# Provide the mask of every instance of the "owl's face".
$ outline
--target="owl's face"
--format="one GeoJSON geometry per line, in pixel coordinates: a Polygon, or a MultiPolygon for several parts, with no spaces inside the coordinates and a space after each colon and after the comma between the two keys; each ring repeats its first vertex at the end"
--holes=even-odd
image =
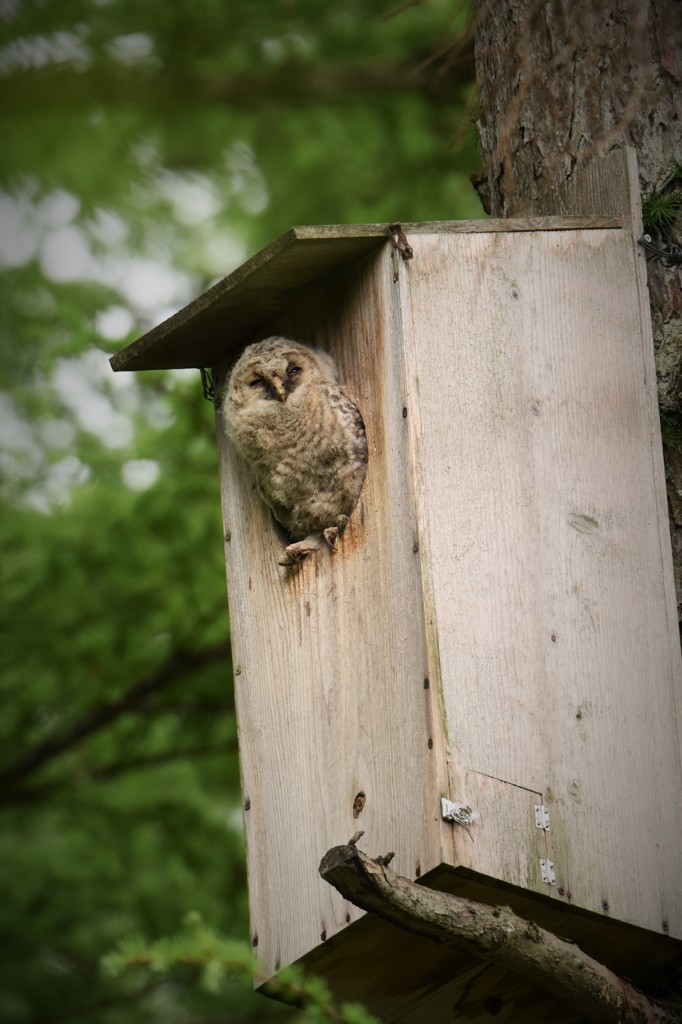
{"type": "Polygon", "coordinates": [[[284,403],[299,389],[311,384],[336,383],[336,373],[330,357],[285,338],[272,337],[248,346],[232,370],[227,389],[228,409],[231,405],[234,410],[265,410],[264,403],[284,403]]]}

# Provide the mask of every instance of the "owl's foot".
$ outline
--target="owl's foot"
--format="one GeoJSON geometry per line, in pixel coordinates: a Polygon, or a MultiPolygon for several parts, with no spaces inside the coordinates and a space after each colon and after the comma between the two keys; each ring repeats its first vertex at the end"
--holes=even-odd
{"type": "Polygon", "coordinates": [[[295,542],[287,546],[282,556],[278,561],[279,565],[286,567],[298,566],[313,553],[319,549],[320,545],[318,539],[312,535],[302,540],[295,542]]]}
{"type": "Polygon", "coordinates": [[[335,550],[337,540],[342,534],[349,520],[349,516],[341,515],[337,517],[336,526],[326,528],[323,532],[324,538],[329,547],[333,550],[335,550]]]}

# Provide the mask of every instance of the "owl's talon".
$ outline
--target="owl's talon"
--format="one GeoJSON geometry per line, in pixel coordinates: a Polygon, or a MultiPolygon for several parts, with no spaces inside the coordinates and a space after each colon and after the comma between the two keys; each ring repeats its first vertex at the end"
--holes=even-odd
{"type": "Polygon", "coordinates": [[[325,541],[332,551],[334,551],[336,547],[336,543],[339,535],[339,527],[327,527],[323,532],[325,541]]]}
{"type": "Polygon", "coordinates": [[[309,537],[301,541],[295,542],[287,546],[282,556],[278,561],[278,564],[287,567],[298,566],[313,553],[319,549],[319,543],[315,538],[309,537]]]}
{"type": "Polygon", "coordinates": [[[303,554],[298,554],[294,552],[290,553],[287,548],[280,559],[278,559],[278,565],[289,568],[296,566],[300,566],[310,553],[310,552],[303,554]]]}
{"type": "Polygon", "coordinates": [[[349,521],[349,517],[345,515],[338,515],[336,522],[336,526],[326,528],[323,532],[324,539],[333,552],[336,548],[338,538],[342,536],[345,529],[349,521]]]}

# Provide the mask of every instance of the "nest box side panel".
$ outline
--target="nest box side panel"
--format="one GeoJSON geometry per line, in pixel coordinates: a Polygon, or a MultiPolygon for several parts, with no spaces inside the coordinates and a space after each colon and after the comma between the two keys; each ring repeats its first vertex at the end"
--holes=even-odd
{"type": "MultiPolygon", "coordinates": [[[[680,659],[649,323],[642,306],[641,268],[629,230],[414,236],[414,256],[401,275],[405,332],[417,391],[415,436],[421,547],[442,677],[453,775],[472,791],[453,797],[477,804],[477,778],[543,795],[551,827],[540,832],[557,877],[544,884],[539,856],[527,883],[530,889],[660,934],[682,935],[680,808],[682,801],[679,737],[680,659]]],[[[459,830],[454,861],[508,878],[516,854],[501,823],[492,853],[482,821],[474,844],[459,830]]],[[[480,801],[490,804],[487,782],[480,801]]]]}
{"type": "MultiPolygon", "coordinates": [[[[396,869],[413,879],[442,861],[438,766],[445,767],[441,717],[429,686],[421,604],[415,509],[410,476],[399,309],[389,254],[382,251],[338,273],[286,316],[271,323],[261,336],[281,333],[327,350],[335,357],[350,394],[362,409],[369,441],[369,469],[363,492],[337,552],[321,550],[288,580],[276,562],[284,546],[253,487],[249,469],[237,458],[226,436],[219,407],[217,421],[247,853],[252,942],[265,968],[263,979],[326,941],[362,914],[319,878],[318,867],[324,852],[364,829],[363,846],[377,855],[394,849],[396,869]]],[[[215,368],[220,382],[228,367],[215,368]]]]}

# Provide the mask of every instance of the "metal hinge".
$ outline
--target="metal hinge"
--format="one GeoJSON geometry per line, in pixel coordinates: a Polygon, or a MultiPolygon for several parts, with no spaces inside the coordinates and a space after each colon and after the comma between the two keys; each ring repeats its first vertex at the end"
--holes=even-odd
{"type": "Polygon", "coordinates": [[[537,827],[546,831],[550,831],[550,821],[549,812],[546,806],[542,804],[538,805],[536,804],[534,807],[536,828],[537,827]]]}
{"type": "Polygon", "coordinates": [[[386,233],[395,249],[397,249],[402,259],[407,260],[413,259],[414,253],[403,230],[401,223],[395,222],[386,226],[386,233]]]}
{"type": "Polygon", "coordinates": [[[556,881],[555,866],[553,861],[545,859],[540,859],[541,875],[543,883],[544,882],[551,885],[555,885],[556,881]]]}
{"type": "MultiPolygon", "coordinates": [[[[414,255],[413,250],[409,243],[401,225],[399,222],[388,224],[386,228],[386,233],[394,248],[400,255],[403,261],[409,260],[413,259],[414,255]]],[[[396,283],[399,279],[399,274],[396,262],[393,274],[393,282],[396,283]]],[[[395,259],[395,252],[391,252],[391,258],[395,259]]]]}
{"type": "Polygon", "coordinates": [[[460,824],[468,830],[473,822],[479,818],[479,813],[471,808],[469,804],[457,803],[453,802],[443,797],[441,801],[441,813],[444,820],[460,824]]]}
{"type": "Polygon", "coordinates": [[[199,368],[203,391],[203,397],[208,400],[215,403],[215,397],[214,384],[210,370],[203,368],[199,368]]]}

